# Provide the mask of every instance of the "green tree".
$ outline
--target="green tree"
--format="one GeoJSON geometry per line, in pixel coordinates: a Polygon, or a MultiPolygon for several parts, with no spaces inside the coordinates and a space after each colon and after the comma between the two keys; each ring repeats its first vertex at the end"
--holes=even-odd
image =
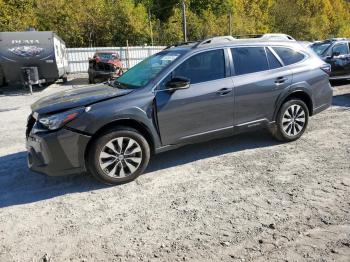
{"type": "Polygon", "coordinates": [[[33,0],[0,0],[0,31],[22,31],[27,29],[30,27],[36,27],[37,23],[35,15],[33,6],[35,1],[33,0]]]}
{"type": "Polygon", "coordinates": [[[130,45],[141,45],[145,44],[150,43],[150,32],[149,27],[148,16],[146,8],[143,4],[135,4],[134,1],[130,0],[117,1],[109,0],[110,5],[108,5],[109,15],[111,21],[111,25],[109,28],[113,36],[113,44],[118,45],[125,46],[127,39],[130,45]]]}
{"type": "Polygon", "coordinates": [[[57,33],[66,43],[69,47],[80,46],[87,46],[86,38],[84,38],[83,31],[80,26],[83,15],[80,13],[81,1],[79,0],[69,0],[71,1],[63,0],[48,1],[44,0],[37,0],[36,7],[35,11],[38,23],[36,28],[41,31],[53,31],[57,33]]]}
{"type": "MultiPolygon", "coordinates": [[[[57,0],[53,1],[43,0],[0,0],[0,31],[21,31],[31,27],[41,30],[54,31],[65,40],[68,46],[73,47],[96,46],[125,46],[127,39],[130,45],[137,45],[150,44],[150,33],[148,11],[151,10],[151,15],[155,44],[169,44],[182,41],[182,21],[181,0],[57,0]]],[[[232,18],[232,30],[233,34],[287,33],[300,40],[318,40],[333,37],[350,37],[350,1],[338,0],[199,0],[185,0],[187,8],[187,28],[189,40],[196,40],[215,35],[228,35],[230,26],[229,13],[232,18]]]]}

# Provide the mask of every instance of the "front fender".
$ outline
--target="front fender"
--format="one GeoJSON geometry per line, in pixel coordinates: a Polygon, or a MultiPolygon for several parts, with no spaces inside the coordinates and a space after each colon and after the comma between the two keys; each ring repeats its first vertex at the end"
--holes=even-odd
{"type": "Polygon", "coordinates": [[[154,96],[147,95],[147,96],[130,97],[126,96],[101,102],[90,106],[90,109],[77,119],[68,124],[69,127],[90,135],[94,135],[102,128],[113,123],[120,121],[129,120],[137,122],[147,129],[147,130],[152,137],[154,144],[157,148],[161,144],[160,137],[157,128],[154,109],[154,96]]]}

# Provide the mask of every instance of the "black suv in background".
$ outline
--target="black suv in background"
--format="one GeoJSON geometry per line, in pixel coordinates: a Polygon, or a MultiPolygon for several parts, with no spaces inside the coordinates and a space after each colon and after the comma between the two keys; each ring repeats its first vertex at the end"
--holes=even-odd
{"type": "Polygon", "coordinates": [[[315,43],[310,46],[323,60],[331,65],[331,69],[330,80],[350,79],[350,39],[334,38],[336,39],[331,39],[315,43]]]}
{"type": "Polygon", "coordinates": [[[230,37],[217,37],[194,43],[188,43],[170,47],[142,61],[114,81],[58,93],[41,99],[32,105],[32,113],[29,117],[27,127],[28,164],[32,170],[52,175],[62,175],[87,171],[103,182],[110,184],[118,184],[133,180],[144,171],[147,166],[152,153],[158,153],[187,144],[231,135],[259,128],[269,128],[274,136],[281,141],[293,141],[301,137],[308,125],[309,117],[326,109],[331,105],[332,91],[329,81],[330,66],[324,62],[312,51],[304,48],[294,41],[235,40],[230,37]]]}

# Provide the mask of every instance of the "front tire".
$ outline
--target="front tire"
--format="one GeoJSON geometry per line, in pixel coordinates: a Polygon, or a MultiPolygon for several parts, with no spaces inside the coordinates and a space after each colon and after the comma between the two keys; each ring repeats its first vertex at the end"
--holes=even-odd
{"type": "Polygon", "coordinates": [[[309,116],[309,111],[307,105],[302,101],[298,99],[293,99],[284,103],[280,109],[277,116],[276,123],[272,128],[271,132],[274,137],[280,141],[287,142],[295,141],[301,137],[307,128],[309,116]]]}
{"type": "Polygon", "coordinates": [[[144,172],[148,164],[150,157],[150,147],[146,139],[135,129],[125,127],[107,131],[94,140],[88,153],[87,166],[89,173],[102,182],[109,185],[116,185],[129,182],[135,179],[144,172]]]}

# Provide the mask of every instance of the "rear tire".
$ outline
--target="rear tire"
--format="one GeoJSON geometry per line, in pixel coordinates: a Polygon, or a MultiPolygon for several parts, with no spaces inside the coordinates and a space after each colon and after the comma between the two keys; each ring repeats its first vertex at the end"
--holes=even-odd
{"type": "Polygon", "coordinates": [[[298,99],[293,99],[284,103],[280,109],[277,116],[276,123],[270,130],[270,131],[275,138],[280,141],[287,142],[295,141],[301,137],[307,128],[309,116],[309,111],[307,105],[302,101],[298,99]]]}
{"type": "Polygon", "coordinates": [[[89,84],[96,84],[96,81],[94,77],[92,77],[90,78],[89,76],[89,84]]]}
{"type": "Polygon", "coordinates": [[[5,79],[4,74],[1,67],[0,68],[0,87],[5,85],[5,79]]]}
{"type": "Polygon", "coordinates": [[[116,185],[126,183],[132,181],[144,172],[149,162],[150,156],[150,147],[147,141],[137,130],[126,127],[121,127],[107,131],[92,142],[87,159],[87,166],[88,172],[101,182],[110,185],[116,185]]]}

